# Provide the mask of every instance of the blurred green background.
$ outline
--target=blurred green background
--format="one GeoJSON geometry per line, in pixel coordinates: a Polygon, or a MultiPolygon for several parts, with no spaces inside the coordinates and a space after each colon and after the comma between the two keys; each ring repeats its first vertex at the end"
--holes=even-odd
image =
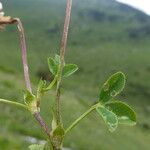
{"type": "MultiPolygon", "coordinates": [[[[127,83],[124,91],[118,99],[125,101],[129,104],[136,110],[138,118],[138,124],[134,127],[119,126],[116,132],[110,134],[102,120],[99,119],[97,115],[93,113],[83,120],[80,125],[75,128],[66,138],[64,146],[76,150],[150,150],[150,57],[150,17],[141,12],[123,4],[118,3],[114,0],[73,0],[73,6],[71,23],[67,51],[66,58],[66,62],[71,63],[76,63],[80,69],[75,75],[63,81],[62,92],[62,111],[65,127],[98,100],[99,89],[105,80],[113,73],[117,71],[123,71],[127,77],[127,83]]],[[[4,6],[5,14],[14,17],[20,17],[23,23],[26,33],[26,37],[28,48],[28,58],[32,83],[34,91],[41,76],[49,82],[51,80],[51,76],[48,70],[47,61],[47,57],[52,56],[56,53],[59,53],[59,46],[62,33],[65,8],[65,0],[1,0],[4,6]]],[[[23,91],[25,88],[23,78],[19,40],[16,26],[7,26],[6,31],[0,32],[0,97],[3,98],[23,102],[23,91]]],[[[41,143],[43,139],[46,139],[33,117],[29,113],[17,108],[11,107],[0,103],[0,150],[27,150],[28,145],[32,143],[41,143]]],[[[50,126],[51,114],[50,106],[53,102],[54,90],[44,96],[42,103],[42,116],[50,126]]]]}

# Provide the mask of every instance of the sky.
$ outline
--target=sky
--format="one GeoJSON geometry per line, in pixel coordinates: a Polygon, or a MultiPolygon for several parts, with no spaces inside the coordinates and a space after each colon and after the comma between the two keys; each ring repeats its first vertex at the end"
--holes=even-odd
{"type": "Polygon", "coordinates": [[[116,1],[131,5],[132,6],[144,12],[149,15],[150,15],[150,0],[116,0],[116,1]]]}
{"type": "MultiPolygon", "coordinates": [[[[132,6],[144,12],[149,15],[150,15],[150,0],[116,0],[116,1],[124,3],[132,6]]],[[[2,6],[0,1],[0,12],[2,10],[2,6]]]]}

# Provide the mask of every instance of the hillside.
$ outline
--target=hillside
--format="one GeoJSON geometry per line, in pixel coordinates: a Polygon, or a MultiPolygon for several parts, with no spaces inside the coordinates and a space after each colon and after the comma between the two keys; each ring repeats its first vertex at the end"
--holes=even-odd
{"type": "MultiPolygon", "coordinates": [[[[78,116],[88,108],[88,106],[95,102],[98,96],[99,88],[108,77],[110,75],[116,71],[121,70],[127,75],[127,84],[125,90],[120,98],[132,105],[135,108],[138,115],[138,125],[134,128],[119,127],[118,133],[108,134],[106,127],[100,122],[94,113],[78,127],[73,131],[73,135],[67,139],[65,146],[74,148],[72,150],[99,150],[100,145],[102,150],[108,150],[113,149],[120,150],[149,150],[150,126],[150,121],[149,117],[150,111],[150,82],[149,78],[150,74],[150,46],[149,42],[150,36],[150,17],[141,12],[126,5],[118,3],[113,0],[73,0],[73,6],[72,17],[68,44],[66,58],[66,62],[77,63],[80,69],[75,75],[64,81],[63,90],[63,102],[64,106],[63,116],[66,122],[65,125],[78,116]],[[66,115],[71,112],[71,119],[66,115]],[[75,108],[69,108],[73,104],[75,108]]],[[[7,1],[3,0],[5,13],[14,17],[20,17],[25,27],[26,35],[28,46],[28,55],[31,77],[33,82],[33,86],[37,85],[38,81],[41,76],[49,81],[51,79],[46,62],[47,57],[59,52],[59,45],[62,32],[65,7],[65,0],[58,1],[54,0],[28,0],[24,1],[16,0],[7,1]]],[[[1,97],[13,99],[22,99],[22,91],[24,88],[19,43],[15,27],[8,26],[6,31],[0,33],[0,89],[1,97]]],[[[42,137],[38,127],[34,121],[30,121],[31,117],[30,115],[14,108],[0,104],[0,150],[11,150],[12,146],[14,150],[25,149],[30,142],[25,140],[24,136],[29,135],[41,139],[42,137]],[[21,148],[22,144],[25,147],[21,148]]],[[[48,109],[46,102],[49,103],[47,94],[43,103],[43,110],[48,109]]],[[[49,122],[49,115],[44,118],[49,122]]]]}

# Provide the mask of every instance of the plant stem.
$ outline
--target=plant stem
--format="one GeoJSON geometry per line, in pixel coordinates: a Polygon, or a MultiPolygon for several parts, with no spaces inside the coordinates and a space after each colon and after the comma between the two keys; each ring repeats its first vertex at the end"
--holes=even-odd
{"type": "Polygon", "coordinates": [[[0,22],[0,24],[4,25],[8,24],[12,24],[17,23],[17,25],[19,33],[20,38],[20,42],[22,53],[22,60],[24,72],[24,75],[26,87],[30,92],[32,92],[30,80],[28,68],[27,55],[26,42],[25,37],[24,30],[21,20],[18,18],[5,17],[3,17],[7,19],[4,19],[4,20],[0,22]]]}
{"type": "Polygon", "coordinates": [[[61,61],[62,61],[61,65],[63,65],[64,61],[64,59],[66,47],[68,35],[68,31],[70,22],[71,15],[72,1],[73,0],[67,0],[66,13],[64,27],[63,34],[61,42],[61,49],[60,53],[61,61]]]}
{"type": "Polygon", "coordinates": [[[84,113],[78,118],[66,129],[65,134],[66,134],[72,129],[83,119],[90,113],[100,105],[99,103],[98,103],[94,105],[84,113]]]}
{"type": "MultiPolygon", "coordinates": [[[[18,29],[19,31],[20,39],[20,43],[22,51],[22,60],[24,72],[24,75],[26,87],[31,93],[32,91],[32,89],[30,81],[29,73],[29,69],[27,59],[27,53],[26,44],[24,30],[21,20],[18,18],[14,18],[15,21],[16,19],[18,29]]],[[[48,136],[50,140],[50,130],[42,118],[39,112],[35,112],[33,115],[38,122],[41,127],[46,134],[48,135],[48,136]]]]}
{"type": "MultiPolygon", "coordinates": [[[[24,75],[26,87],[31,93],[32,91],[31,85],[30,81],[28,65],[27,58],[27,53],[25,37],[24,30],[21,20],[19,18],[15,18],[7,17],[7,19],[4,19],[6,20],[0,22],[0,24],[6,25],[7,24],[12,24],[17,23],[18,31],[19,29],[20,42],[22,53],[22,60],[24,72],[24,75]]],[[[41,127],[48,136],[50,140],[50,129],[49,129],[40,115],[40,113],[36,113],[38,112],[34,113],[33,115],[38,122],[41,127]]],[[[26,109],[28,109],[28,107],[26,105],[12,101],[9,101],[4,99],[0,99],[0,103],[1,102],[14,105],[22,107],[26,109]]]]}
{"type": "MultiPolygon", "coordinates": [[[[48,135],[49,138],[50,136],[50,131],[43,120],[39,113],[35,113],[33,114],[36,119],[39,123],[44,132],[48,135]]],[[[0,102],[7,104],[8,104],[20,107],[25,109],[28,110],[28,107],[25,105],[17,102],[11,101],[4,99],[0,99],[0,102]]]]}
{"type": "Polygon", "coordinates": [[[57,123],[61,122],[60,121],[61,116],[60,115],[60,88],[62,75],[62,71],[63,71],[65,54],[67,41],[68,36],[68,32],[70,21],[71,12],[72,4],[72,0],[67,0],[66,11],[64,26],[64,28],[61,42],[60,51],[60,65],[58,71],[57,85],[56,90],[56,109],[57,119],[57,123]]]}
{"type": "Polygon", "coordinates": [[[30,92],[32,92],[30,80],[29,73],[29,71],[27,59],[27,53],[26,42],[25,37],[24,30],[21,20],[19,18],[15,18],[15,19],[17,23],[17,25],[20,37],[20,43],[22,51],[22,60],[24,72],[24,75],[26,87],[30,92]]]}
{"type": "Polygon", "coordinates": [[[26,105],[16,102],[7,100],[5,99],[0,99],[0,102],[8,104],[13,105],[24,108],[24,109],[28,109],[26,105]]]}
{"type": "Polygon", "coordinates": [[[39,113],[35,113],[33,114],[35,118],[38,122],[40,125],[42,129],[47,135],[49,138],[50,139],[51,138],[50,135],[50,130],[47,126],[42,118],[39,113]]]}

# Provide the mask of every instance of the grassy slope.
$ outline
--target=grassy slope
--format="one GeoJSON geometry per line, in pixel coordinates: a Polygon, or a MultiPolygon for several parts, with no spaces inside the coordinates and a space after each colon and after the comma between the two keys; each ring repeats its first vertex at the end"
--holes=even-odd
{"type": "MultiPolygon", "coordinates": [[[[148,139],[150,138],[150,120],[148,116],[150,113],[150,102],[148,101],[150,96],[150,83],[149,76],[150,72],[149,59],[150,54],[149,45],[149,41],[150,35],[148,26],[150,23],[150,18],[134,10],[119,4],[112,1],[98,0],[84,0],[82,3],[78,0],[73,3],[73,13],[67,51],[67,62],[73,62],[78,64],[80,68],[78,73],[64,82],[63,95],[63,115],[66,127],[71,121],[87,109],[89,105],[97,100],[99,87],[110,74],[118,70],[124,71],[127,75],[128,79],[126,89],[120,98],[131,104],[136,110],[138,114],[138,125],[134,128],[120,127],[117,132],[110,134],[102,122],[98,120],[95,114],[90,115],[89,118],[84,120],[77,128],[73,130],[72,135],[67,137],[65,145],[71,147],[75,150],[96,150],[103,149],[108,150],[112,149],[123,150],[147,150],[150,148],[148,139]],[[70,115],[68,117],[68,111],[70,115]]],[[[21,17],[25,26],[28,44],[29,60],[31,71],[31,77],[35,86],[40,78],[36,75],[43,73],[47,76],[48,72],[47,69],[46,58],[54,53],[58,52],[63,21],[64,7],[65,7],[64,0],[60,2],[49,0],[25,1],[14,0],[10,1],[4,1],[6,13],[15,16],[21,17]]],[[[22,89],[24,89],[24,84],[22,78],[22,70],[18,39],[16,37],[17,33],[14,27],[8,27],[6,32],[0,33],[0,85],[1,97],[22,100],[22,89]]],[[[44,138],[40,132],[38,127],[30,115],[16,108],[3,105],[0,105],[0,150],[21,150],[25,149],[29,143],[24,139],[24,135],[29,135],[40,138],[44,138]]],[[[49,110],[47,103],[51,103],[47,94],[43,103],[43,115],[48,123],[50,117],[45,110],[49,110]]]]}

